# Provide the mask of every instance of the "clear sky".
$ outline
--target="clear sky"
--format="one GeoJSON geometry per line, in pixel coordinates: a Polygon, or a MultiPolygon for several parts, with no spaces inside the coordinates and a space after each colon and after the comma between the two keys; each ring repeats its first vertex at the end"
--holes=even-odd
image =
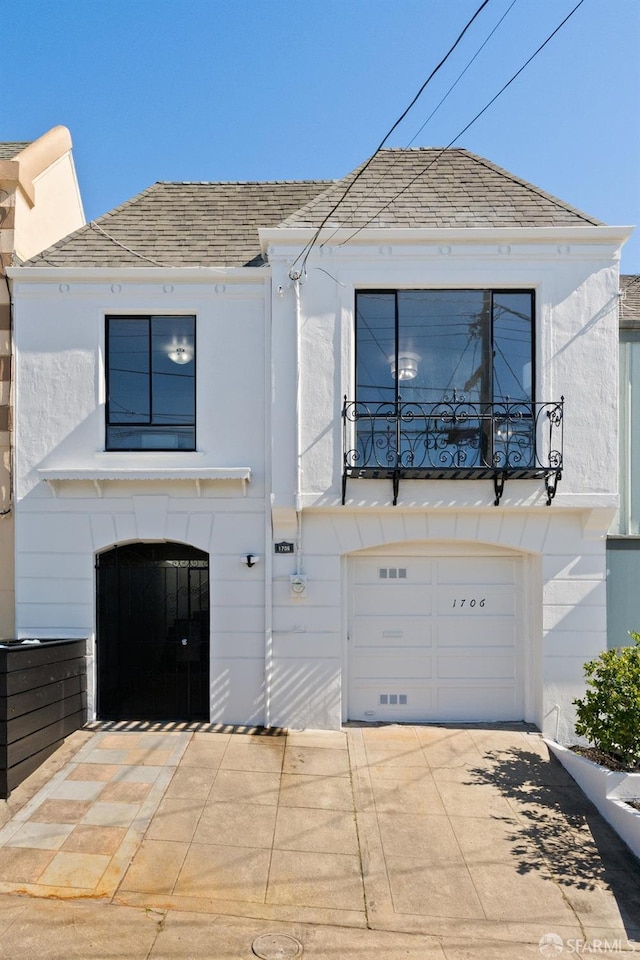
{"type": "MultiPolygon", "coordinates": [[[[3,89],[0,140],[30,140],[59,123],[69,126],[87,218],[97,217],[158,180],[244,180],[340,178],[370,155],[476,10],[482,0],[18,0],[5,0],[0,68],[3,89]]],[[[640,224],[640,0],[585,0],[566,25],[489,110],[457,142],[611,225],[640,224]]],[[[453,140],[576,5],[575,0],[510,0],[490,0],[456,50],[387,145],[442,146],[453,140]],[[418,132],[432,111],[505,13],[505,18],[436,115],[418,132]]],[[[640,273],[640,229],[623,251],[622,271],[640,273]]]]}

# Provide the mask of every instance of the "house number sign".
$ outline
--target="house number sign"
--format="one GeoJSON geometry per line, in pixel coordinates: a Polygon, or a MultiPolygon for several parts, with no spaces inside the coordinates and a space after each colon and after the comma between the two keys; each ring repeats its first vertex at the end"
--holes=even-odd
{"type": "Polygon", "coordinates": [[[274,543],[274,554],[294,554],[294,543],[292,542],[283,541],[274,543]]]}
{"type": "Polygon", "coordinates": [[[453,598],[452,608],[474,608],[476,607],[485,608],[486,598],[453,598]]]}

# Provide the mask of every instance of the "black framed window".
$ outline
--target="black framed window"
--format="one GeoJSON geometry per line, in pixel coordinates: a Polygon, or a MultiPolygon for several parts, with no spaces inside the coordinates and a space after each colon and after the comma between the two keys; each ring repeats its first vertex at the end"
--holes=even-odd
{"type": "Polygon", "coordinates": [[[145,316],[107,316],[106,323],[107,368],[106,450],[195,450],[195,316],[145,316]]]}
{"type": "Polygon", "coordinates": [[[356,399],[366,403],[403,402],[433,403],[448,402],[454,397],[473,403],[493,403],[508,400],[519,403],[531,403],[533,399],[533,357],[534,293],[529,290],[449,290],[360,291],[356,295],[356,399]]]}
{"type": "Polygon", "coordinates": [[[356,352],[355,457],[359,467],[483,468],[530,467],[535,463],[534,366],[534,293],[530,290],[443,289],[431,290],[359,291],[356,295],[356,352]]]}

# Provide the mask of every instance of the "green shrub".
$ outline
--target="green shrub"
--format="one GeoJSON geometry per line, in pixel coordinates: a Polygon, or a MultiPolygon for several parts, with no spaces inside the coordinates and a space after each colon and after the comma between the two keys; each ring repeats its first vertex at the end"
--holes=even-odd
{"type": "Polygon", "coordinates": [[[577,710],[576,733],[587,738],[592,745],[632,768],[640,768],[640,633],[630,633],[634,645],[605,651],[584,666],[588,689],[584,698],[573,700],[577,710]]]}

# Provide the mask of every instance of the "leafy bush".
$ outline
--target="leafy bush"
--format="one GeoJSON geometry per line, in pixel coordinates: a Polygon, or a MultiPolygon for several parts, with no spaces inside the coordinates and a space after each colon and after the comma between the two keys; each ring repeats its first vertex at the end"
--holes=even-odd
{"type": "Polygon", "coordinates": [[[634,645],[604,651],[597,658],[585,664],[584,669],[589,689],[583,699],[574,700],[577,711],[576,732],[604,753],[609,754],[631,768],[640,768],[640,633],[630,633],[634,645]]]}

